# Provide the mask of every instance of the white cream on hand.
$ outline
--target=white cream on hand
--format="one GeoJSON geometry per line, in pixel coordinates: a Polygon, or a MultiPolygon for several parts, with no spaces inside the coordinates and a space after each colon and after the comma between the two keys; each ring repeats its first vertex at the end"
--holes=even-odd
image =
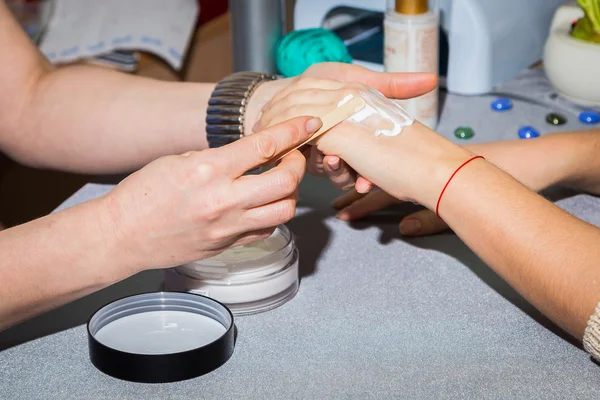
{"type": "MultiPolygon", "coordinates": [[[[361,110],[346,119],[351,122],[359,123],[374,129],[374,133],[377,137],[381,135],[388,136],[395,136],[401,133],[404,127],[414,124],[414,118],[396,102],[386,97],[381,93],[374,89],[369,88],[368,90],[360,91],[357,95],[364,101],[365,105],[361,110]]],[[[348,95],[338,103],[338,107],[353,99],[355,95],[348,95]]]]}

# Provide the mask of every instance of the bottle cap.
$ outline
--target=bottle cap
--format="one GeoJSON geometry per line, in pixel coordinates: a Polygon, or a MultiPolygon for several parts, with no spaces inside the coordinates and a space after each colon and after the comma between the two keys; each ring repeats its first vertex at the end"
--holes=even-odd
{"type": "Polygon", "coordinates": [[[400,14],[407,15],[417,15],[426,13],[429,11],[429,7],[428,0],[395,0],[395,11],[400,14]]]}
{"type": "Polygon", "coordinates": [[[93,315],[88,323],[88,333],[89,353],[92,364],[101,371],[113,377],[123,380],[147,383],[160,383],[180,381],[197,377],[219,368],[232,356],[235,343],[235,329],[233,316],[227,307],[212,299],[195,294],[172,292],[158,292],[135,295],[121,299],[104,306],[93,315]]]}

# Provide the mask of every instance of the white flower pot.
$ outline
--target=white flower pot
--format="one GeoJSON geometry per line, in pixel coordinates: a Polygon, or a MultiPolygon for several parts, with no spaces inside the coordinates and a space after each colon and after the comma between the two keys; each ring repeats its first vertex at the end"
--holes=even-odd
{"type": "Polygon", "coordinates": [[[583,16],[583,11],[574,2],[560,7],[555,14],[550,31],[550,34],[545,46],[544,57],[544,66],[549,80],[559,94],[576,103],[588,106],[600,107],[600,44],[589,43],[573,38],[570,33],[572,23],[583,16]]]}

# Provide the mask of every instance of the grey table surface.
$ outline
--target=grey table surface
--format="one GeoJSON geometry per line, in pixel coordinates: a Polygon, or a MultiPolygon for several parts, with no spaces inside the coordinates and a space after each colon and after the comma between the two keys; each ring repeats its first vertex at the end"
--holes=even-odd
{"type": "MultiPolygon", "coordinates": [[[[203,377],[178,383],[153,385],[130,383],[110,378],[94,368],[88,359],[85,323],[93,311],[111,300],[135,293],[161,289],[162,272],[148,271],[0,334],[0,399],[387,399],[391,398],[430,399],[595,399],[600,398],[600,369],[588,356],[512,290],[452,233],[410,240],[398,234],[397,223],[406,209],[397,208],[352,225],[335,219],[329,203],[337,193],[326,181],[308,177],[302,184],[298,215],[288,225],[296,235],[301,259],[301,287],[296,297],[280,308],[262,314],[237,318],[238,339],[234,355],[223,367],[203,377]]],[[[543,121],[550,108],[517,101],[513,110],[504,114],[490,111],[490,97],[462,97],[447,95],[438,132],[450,138],[457,125],[471,125],[477,134],[470,142],[515,139],[517,129],[524,124],[537,126],[543,134],[559,130],[587,129],[571,114],[567,125],[556,129],[543,121]]],[[[559,206],[592,224],[600,225],[600,199],[581,194],[557,193],[559,206]]],[[[106,193],[112,186],[88,184],[60,207],[65,208],[106,193]]]]}

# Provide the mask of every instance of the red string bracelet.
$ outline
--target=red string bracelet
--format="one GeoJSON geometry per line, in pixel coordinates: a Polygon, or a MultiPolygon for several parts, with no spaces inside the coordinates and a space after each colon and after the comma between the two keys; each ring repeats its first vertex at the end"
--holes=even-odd
{"type": "Polygon", "coordinates": [[[482,156],[474,156],[466,161],[458,167],[450,177],[445,185],[442,190],[439,196],[436,207],[436,215],[439,219],[440,217],[439,212],[439,208],[441,200],[448,186],[456,174],[465,166],[469,163],[476,159],[484,159],[484,157],[482,156]]]}

